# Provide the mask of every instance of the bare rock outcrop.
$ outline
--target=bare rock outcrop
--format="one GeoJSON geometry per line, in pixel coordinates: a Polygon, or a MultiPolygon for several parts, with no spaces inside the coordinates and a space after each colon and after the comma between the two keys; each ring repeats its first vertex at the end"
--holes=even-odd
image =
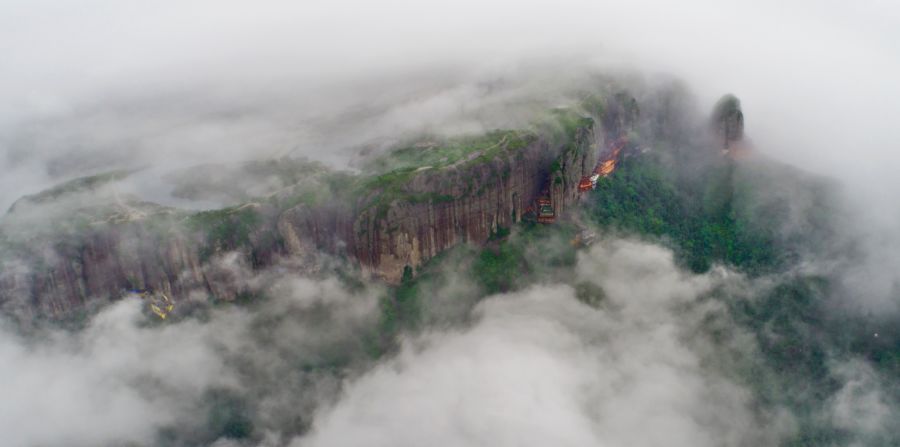
{"type": "Polygon", "coordinates": [[[739,98],[729,94],[722,97],[717,103],[714,108],[711,120],[713,130],[722,143],[722,149],[729,149],[732,144],[743,139],[744,129],[744,118],[739,98]]]}

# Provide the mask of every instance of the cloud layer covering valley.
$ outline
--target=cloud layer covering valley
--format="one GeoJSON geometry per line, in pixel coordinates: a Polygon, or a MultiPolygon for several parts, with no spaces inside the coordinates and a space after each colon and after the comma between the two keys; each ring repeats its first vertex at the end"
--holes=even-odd
{"type": "MultiPolygon", "coordinates": [[[[286,276],[275,282],[263,307],[211,309],[208,319],[188,319],[165,326],[149,325],[137,299],[119,302],[93,318],[87,329],[76,335],[55,331],[28,342],[4,330],[0,361],[17,366],[3,374],[0,389],[8,397],[0,407],[0,427],[13,445],[53,444],[96,445],[123,442],[161,444],[168,433],[187,443],[210,443],[216,428],[214,404],[239,412],[224,418],[234,424],[249,420],[261,445],[321,446],[368,445],[510,445],[771,445],[794,430],[789,412],[775,407],[760,407],[734,366],[756,355],[753,339],[732,323],[715,295],[729,295],[752,285],[739,275],[720,268],[703,275],[686,274],[675,266],[671,252],[657,246],[627,240],[607,239],[578,257],[577,280],[601,286],[605,296],[595,308],[577,300],[574,287],[561,283],[536,286],[514,293],[489,297],[476,306],[466,323],[405,336],[400,349],[375,365],[357,345],[374,323],[374,290],[352,293],[333,280],[316,281],[286,276]],[[708,326],[729,327],[727,342],[710,339],[708,326]],[[349,367],[321,369],[335,356],[350,356],[349,367]]],[[[842,421],[859,408],[880,412],[885,422],[896,416],[880,402],[877,378],[859,375],[860,365],[836,365],[852,389],[838,396],[834,412],[842,421]]],[[[248,445],[243,441],[221,438],[216,445],[248,445]]]]}
{"type": "MultiPolygon", "coordinates": [[[[582,255],[578,267],[580,280],[594,281],[608,293],[599,310],[578,301],[573,287],[556,283],[538,286],[516,293],[488,298],[473,310],[475,321],[470,328],[433,332],[407,340],[398,355],[349,385],[343,399],[319,418],[309,439],[297,439],[295,446],[419,445],[426,440],[441,445],[500,446],[533,445],[634,445],[657,446],[772,445],[789,425],[753,411],[751,394],[709,364],[710,357],[720,356],[697,329],[703,318],[725,318],[715,303],[698,299],[726,280],[724,270],[696,277],[677,270],[669,252],[656,246],[613,239],[582,255]]],[[[749,347],[737,345],[731,348],[745,350],[749,347]]]]}

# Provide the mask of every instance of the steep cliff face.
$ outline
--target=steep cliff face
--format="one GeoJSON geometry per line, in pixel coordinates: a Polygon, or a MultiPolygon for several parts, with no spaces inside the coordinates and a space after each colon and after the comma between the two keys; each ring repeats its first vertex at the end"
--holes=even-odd
{"type": "Polygon", "coordinates": [[[304,205],[286,211],[278,221],[277,227],[290,254],[301,254],[315,249],[348,255],[359,261],[364,269],[390,282],[399,282],[405,267],[416,268],[442,251],[459,243],[483,243],[502,227],[508,227],[522,220],[524,212],[546,190],[552,195],[557,214],[561,213],[577,199],[577,184],[579,179],[590,172],[602,147],[592,120],[587,120],[560,143],[536,136],[527,140],[523,147],[501,151],[487,158],[481,153],[474,153],[466,160],[442,168],[430,167],[419,168],[408,177],[396,198],[385,199],[382,191],[374,191],[374,197],[360,202],[354,211],[348,208],[312,209],[304,205]]]}
{"type": "Polygon", "coordinates": [[[483,243],[500,229],[521,221],[538,197],[551,197],[557,216],[563,216],[578,199],[577,185],[582,176],[590,174],[611,132],[618,132],[618,117],[610,122],[611,130],[593,119],[569,113],[552,130],[498,131],[472,143],[399,150],[384,168],[368,174],[316,174],[330,182],[324,193],[253,201],[230,208],[193,214],[134,201],[112,205],[78,203],[72,210],[44,220],[68,222],[68,230],[37,232],[10,242],[8,227],[0,232],[0,309],[27,319],[39,316],[54,318],[69,316],[76,310],[123,297],[131,290],[153,290],[183,302],[195,290],[222,300],[234,300],[246,291],[245,271],[262,268],[290,259],[295,260],[326,252],[359,264],[363,271],[392,283],[399,282],[406,266],[415,269],[444,250],[461,243],[483,243]]]}
{"type": "Polygon", "coordinates": [[[23,317],[45,316],[53,318],[63,316],[95,299],[102,301],[119,298],[126,290],[141,289],[153,289],[178,296],[204,284],[196,245],[178,233],[162,234],[145,226],[141,221],[92,228],[65,240],[31,240],[27,249],[19,249],[13,254],[6,252],[0,276],[0,302],[6,310],[23,317]]]}

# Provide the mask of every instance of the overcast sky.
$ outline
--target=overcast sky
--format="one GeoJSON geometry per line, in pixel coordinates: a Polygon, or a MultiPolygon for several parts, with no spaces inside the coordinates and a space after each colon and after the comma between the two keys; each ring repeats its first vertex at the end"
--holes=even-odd
{"type": "MultiPolygon", "coordinates": [[[[6,171],[4,202],[36,187],[27,176],[42,180],[41,164],[22,152],[26,142],[42,147],[42,155],[91,149],[91,143],[122,142],[128,136],[203,152],[213,150],[226,155],[258,148],[241,136],[249,135],[269,147],[288,147],[303,136],[290,133],[297,121],[315,115],[305,104],[345,104],[349,85],[423,73],[478,73],[504,69],[523,59],[571,56],[590,64],[631,68],[647,73],[668,73],[685,79],[706,108],[722,93],[735,92],[744,102],[748,133],[764,150],[817,171],[838,175],[877,191],[871,178],[885,179],[900,167],[894,124],[900,116],[900,6],[890,1],[656,1],[450,1],[271,1],[263,4],[233,1],[189,0],[179,2],[6,0],[0,6],[0,98],[0,168],[6,171]],[[114,133],[96,120],[79,123],[81,130],[95,125],[92,138],[22,136],[23,132],[49,120],[57,127],[102,112],[121,120],[114,133]],[[257,109],[287,110],[277,123],[251,117],[226,127],[200,126],[184,131],[205,112],[257,109]],[[235,147],[222,151],[220,141],[235,147]]],[[[303,150],[316,156],[316,146],[303,150]]]]}

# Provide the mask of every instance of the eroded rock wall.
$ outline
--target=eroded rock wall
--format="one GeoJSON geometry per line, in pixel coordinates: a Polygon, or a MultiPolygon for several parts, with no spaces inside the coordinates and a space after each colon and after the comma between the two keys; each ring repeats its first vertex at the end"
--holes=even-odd
{"type": "Polygon", "coordinates": [[[581,177],[589,174],[603,145],[598,132],[592,126],[576,129],[574,138],[555,143],[540,138],[518,151],[484,162],[450,167],[438,170],[428,169],[419,172],[409,183],[409,197],[430,197],[426,200],[397,199],[383,207],[363,205],[353,213],[348,210],[324,212],[304,206],[289,210],[283,214],[277,225],[290,253],[297,254],[314,249],[346,254],[359,261],[365,270],[392,283],[399,282],[406,265],[414,269],[446,249],[461,243],[484,243],[502,227],[508,228],[522,219],[526,209],[542,194],[551,194],[558,215],[562,213],[577,200],[577,184],[581,177]]]}
{"type": "Polygon", "coordinates": [[[217,299],[234,300],[244,288],[242,270],[265,268],[286,257],[297,258],[324,252],[357,262],[366,271],[389,282],[398,282],[406,266],[415,269],[444,250],[462,243],[484,243],[501,227],[511,227],[541,195],[550,195],[559,216],[577,201],[577,184],[582,175],[589,175],[603,146],[603,133],[592,125],[576,129],[573,135],[560,139],[536,138],[524,147],[492,158],[436,169],[422,169],[405,186],[407,195],[375,205],[363,198],[354,203],[330,202],[279,210],[269,205],[256,205],[252,211],[257,218],[242,244],[228,239],[213,244],[200,231],[158,231],[142,220],[100,225],[68,239],[32,241],[20,254],[4,254],[0,274],[0,309],[26,319],[36,317],[62,318],[96,304],[118,299],[135,289],[162,291],[177,300],[184,300],[194,291],[203,291],[217,299]]]}

